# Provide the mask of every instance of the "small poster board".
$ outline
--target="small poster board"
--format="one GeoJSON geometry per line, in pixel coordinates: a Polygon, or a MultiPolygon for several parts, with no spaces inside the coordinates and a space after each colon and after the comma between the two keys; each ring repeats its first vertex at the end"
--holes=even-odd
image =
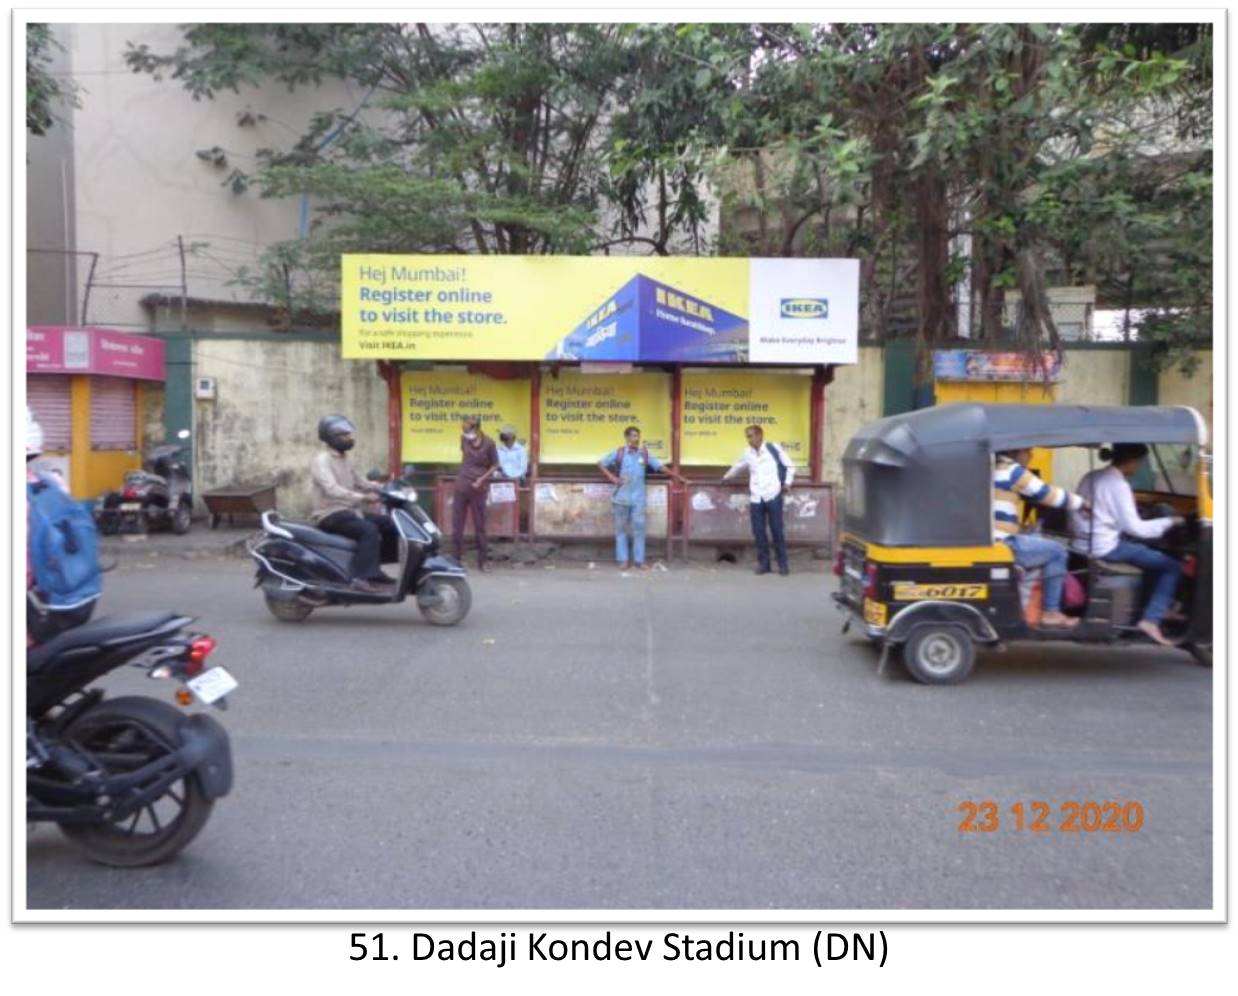
{"type": "MultiPolygon", "coordinates": [[[[614,487],[604,482],[539,482],[533,494],[533,530],[539,537],[600,538],[614,536],[614,517],[611,503],[614,487]]],[[[668,485],[663,483],[646,484],[646,537],[661,540],[667,536],[668,485]]]]}

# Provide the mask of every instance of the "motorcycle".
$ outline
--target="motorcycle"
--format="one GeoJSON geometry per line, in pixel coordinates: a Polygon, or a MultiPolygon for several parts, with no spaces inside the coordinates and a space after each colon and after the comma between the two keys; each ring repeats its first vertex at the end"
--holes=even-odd
{"type": "MultiPolygon", "coordinates": [[[[109,535],[121,532],[145,532],[151,529],[169,529],[178,536],[189,532],[192,522],[192,489],[190,471],[182,459],[183,445],[179,443],[166,443],[149,450],[142,469],[125,473],[120,491],[111,492],[105,496],[97,514],[100,532],[109,535]]],[[[182,439],[188,438],[189,430],[182,430],[177,436],[182,439]]]]}
{"type": "Polygon", "coordinates": [[[251,538],[246,547],[258,566],[254,586],[261,587],[268,610],[280,621],[299,622],[307,618],[316,608],[337,605],[401,603],[411,594],[428,623],[443,626],[455,625],[465,618],[471,606],[471,593],[464,568],[453,559],[440,554],[441,530],[416,502],[416,493],[407,478],[387,484],[378,495],[383,511],[393,519],[398,536],[398,549],[394,557],[384,557],[384,563],[399,563],[398,582],[390,589],[369,594],[349,587],[354,579],[350,567],[356,545],[353,540],[280,518],[277,512],[267,511],[262,514],[262,531],[251,538]]]}
{"type": "Polygon", "coordinates": [[[187,714],[158,699],[132,695],[108,699],[90,683],[123,665],[143,669],[150,679],[172,679],[180,684],[175,696],[182,707],[196,701],[223,709],[238,683],[223,667],[205,665],[217,642],[208,635],[184,631],[194,620],[171,612],[147,612],[100,618],[64,632],[27,651],[27,822],[53,822],[90,860],[116,867],[139,867],[166,861],[184,849],[205,826],[216,800],[229,793],[233,780],[229,736],[222,725],[204,712],[187,714]]]}

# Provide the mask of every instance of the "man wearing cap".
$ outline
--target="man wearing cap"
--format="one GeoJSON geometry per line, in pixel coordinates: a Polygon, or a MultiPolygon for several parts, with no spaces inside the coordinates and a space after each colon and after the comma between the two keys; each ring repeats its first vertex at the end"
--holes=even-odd
{"type": "Polygon", "coordinates": [[[516,428],[509,424],[500,429],[497,451],[500,470],[499,477],[514,481],[524,480],[528,470],[528,456],[525,447],[516,440],[516,428]]]}

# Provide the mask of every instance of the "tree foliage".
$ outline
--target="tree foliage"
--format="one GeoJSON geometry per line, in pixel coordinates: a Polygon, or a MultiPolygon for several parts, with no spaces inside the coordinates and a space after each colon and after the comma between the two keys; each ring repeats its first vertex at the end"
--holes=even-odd
{"type": "Polygon", "coordinates": [[[968,278],[978,302],[977,329],[983,341],[1038,354],[1061,343],[1045,294],[1048,281],[1096,283],[1103,303],[1147,312],[1137,333],[1179,347],[1211,327],[1211,37],[1208,25],[1020,25],[989,24],[201,25],[185,28],[183,45],[169,54],[131,46],[130,66],[178,81],[197,99],[274,80],[292,88],[343,79],[363,96],[354,106],[321,110],[291,148],[264,151],[253,175],[235,169],[226,181],[233,189],[312,198],[317,221],[309,239],[276,248],[278,270],[261,278],[266,290],[293,287],[292,273],[333,272],[343,251],[525,253],[597,252],[623,244],[643,251],[856,256],[861,259],[862,327],[868,337],[885,338],[909,303],[925,378],[930,349],[956,333],[956,287],[968,278]],[[702,234],[717,192],[726,218],[747,217],[752,224],[711,246],[702,234]],[[1018,291],[1017,320],[1007,328],[1007,294],[1018,291]]]}
{"type": "Polygon", "coordinates": [[[26,130],[33,135],[45,135],[60,120],[57,111],[59,105],[79,106],[78,87],[71,81],[61,81],[51,70],[53,52],[63,48],[52,34],[50,24],[32,23],[26,26],[26,130]]]}

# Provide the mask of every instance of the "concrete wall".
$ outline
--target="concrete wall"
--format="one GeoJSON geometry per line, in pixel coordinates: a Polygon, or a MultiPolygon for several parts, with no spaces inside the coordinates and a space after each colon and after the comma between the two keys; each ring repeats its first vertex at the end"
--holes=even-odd
{"type": "MultiPolygon", "coordinates": [[[[1068,349],[1063,377],[1057,388],[1057,400],[1062,404],[1129,405],[1129,383],[1131,371],[1131,355],[1128,350],[1112,349],[1068,349]]],[[[1082,476],[1095,464],[1089,462],[1088,451],[1075,447],[1055,451],[1053,458],[1053,483],[1072,489],[1082,476]]]]}
{"type": "Polygon", "coordinates": [[[1186,405],[1196,409],[1202,414],[1207,424],[1211,443],[1213,423],[1212,401],[1213,395],[1213,373],[1212,350],[1194,352],[1198,364],[1190,376],[1186,375],[1177,366],[1160,372],[1158,379],[1158,401],[1164,405],[1186,405]]]}
{"type": "Polygon", "coordinates": [[[836,367],[834,381],[825,388],[825,407],[823,431],[823,476],[826,481],[840,482],[842,474],[842,455],[850,439],[859,428],[883,415],[884,349],[873,346],[862,346],[859,350],[859,361],[856,365],[836,367]]]}
{"type": "MultiPolygon", "coordinates": [[[[79,288],[79,261],[88,268],[90,262],[67,252],[74,248],[74,109],[70,103],[61,100],[52,107],[58,119],[45,136],[34,136],[25,131],[26,187],[26,324],[73,324],[78,322],[79,288]]],[[[72,69],[72,61],[65,40],[66,27],[53,25],[52,34],[64,47],[51,47],[48,69],[67,78],[72,69]]]]}
{"type": "MultiPolygon", "coordinates": [[[[263,199],[253,190],[236,196],[221,185],[233,166],[252,172],[257,149],[287,147],[317,109],[358,106],[364,93],[353,94],[342,84],[324,81],[320,88],[242,87],[239,95],[226,90],[211,100],[195,101],[176,81],[132,73],[124,63],[125,42],[146,43],[159,54],[174,50],[183,38],[177,24],[76,24],[64,26],[75,69],[86,88],[74,120],[76,248],[100,253],[99,283],[144,285],[140,287],[95,287],[90,295],[90,320],[143,330],[147,319],[137,302],[145,292],[180,293],[180,261],[175,242],[178,235],[206,247],[188,258],[188,285],[191,296],[228,300],[247,296],[243,289],[226,286],[240,264],[253,266],[262,247],[298,235],[299,199],[263,199]],[[195,152],[216,146],[227,150],[229,165],[221,169],[198,158],[195,152]],[[245,129],[237,125],[237,114],[246,110],[264,113],[268,117],[245,129]]],[[[79,281],[85,283],[85,268],[79,266],[79,281]]]]}
{"type": "Polygon", "coordinates": [[[323,414],[345,413],[357,427],[357,445],[352,456],[362,473],[374,467],[387,468],[387,389],[372,362],[341,360],[338,341],[196,340],[193,352],[193,375],[215,377],[217,384],[216,401],[194,401],[195,490],[199,494],[210,489],[240,483],[274,481],[279,485],[278,500],[280,510],[293,517],[305,516],[309,505],[309,461],[322,445],[317,438],[317,421],[323,414]]]}

